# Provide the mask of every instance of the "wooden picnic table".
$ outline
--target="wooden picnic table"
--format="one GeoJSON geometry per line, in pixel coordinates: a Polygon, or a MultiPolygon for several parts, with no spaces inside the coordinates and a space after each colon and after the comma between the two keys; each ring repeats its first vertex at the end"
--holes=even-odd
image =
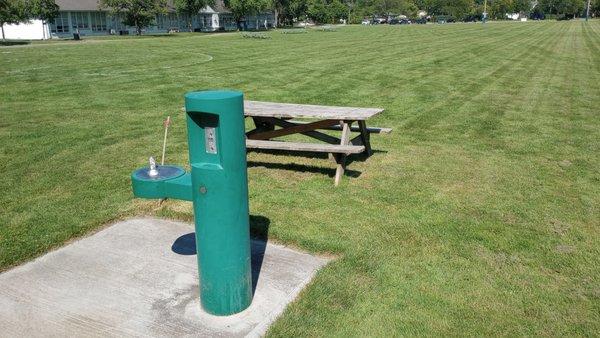
{"type": "Polygon", "coordinates": [[[369,157],[372,152],[370,144],[370,133],[387,133],[392,132],[390,128],[367,127],[366,120],[382,112],[382,108],[366,108],[311,105],[250,101],[244,101],[244,107],[245,116],[253,119],[255,128],[246,133],[247,138],[246,143],[248,149],[257,149],[329,153],[337,165],[334,183],[337,186],[345,170],[346,157],[351,154],[365,153],[369,157]],[[326,143],[311,143],[278,141],[273,139],[279,137],[298,133],[326,143]],[[332,130],[341,131],[340,137],[330,135],[317,130],[332,130]],[[292,119],[312,119],[308,122],[292,120],[292,119]],[[350,138],[352,132],[359,132],[356,137],[350,138]]]}

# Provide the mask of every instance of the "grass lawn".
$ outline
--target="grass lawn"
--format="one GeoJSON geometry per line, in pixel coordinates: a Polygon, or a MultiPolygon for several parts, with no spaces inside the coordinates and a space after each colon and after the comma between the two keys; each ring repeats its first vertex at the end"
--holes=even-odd
{"type": "Polygon", "coordinates": [[[333,189],[333,161],[252,153],[249,158],[250,206],[256,232],[268,232],[268,237],[313,252],[334,254],[340,257],[325,268],[268,332],[274,336],[469,335],[599,335],[600,323],[600,20],[591,21],[348,27],[332,32],[312,31],[307,34],[267,33],[271,39],[243,39],[239,34],[203,35],[181,34],[163,37],[99,39],[0,48],[0,269],[9,269],[117,219],[144,214],[190,221],[193,217],[190,203],[169,201],[159,208],[156,201],[133,200],[128,175],[161,150],[163,117],[170,113],[173,119],[167,162],[187,164],[186,128],[182,108],[185,91],[212,88],[242,89],[247,99],[316,104],[383,107],[387,110],[370,124],[394,128],[392,135],[372,135],[375,154],[366,161],[353,161],[349,166],[355,177],[345,177],[338,188],[333,189]]]}

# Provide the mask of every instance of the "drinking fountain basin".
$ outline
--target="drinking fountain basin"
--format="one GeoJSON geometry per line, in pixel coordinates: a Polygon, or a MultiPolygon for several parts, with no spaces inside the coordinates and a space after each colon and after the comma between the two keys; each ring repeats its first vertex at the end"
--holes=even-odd
{"type": "Polygon", "coordinates": [[[154,199],[172,198],[190,201],[192,200],[191,175],[185,171],[182,167],[170,165],[156,165],[151,161],[150,166],[135,170],[131,175],[133,192],[136,197],[154,199]]]}

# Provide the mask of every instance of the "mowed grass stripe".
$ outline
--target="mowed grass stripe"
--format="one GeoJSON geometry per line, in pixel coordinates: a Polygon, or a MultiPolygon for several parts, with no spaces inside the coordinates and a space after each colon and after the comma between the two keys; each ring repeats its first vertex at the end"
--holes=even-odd
{"type": "Polygon", "coordinates": [[[413,26],[345,27],[334,33],[313,32],[289,36],[270,31],[271,40],[251,41],[236,34],[211,36],[180,34],[175,37],[131,38],[88,43],[11,49],[0,55],[0,110],[4,116],[0,124],[0,167],[5,179],[0,181],[0,264],[4,269],[32,258],[117,218],[142,214],[192,220],[190,203],[169,200],[158,209],[155,203],[132,199],[128,174],[161,150],[162,119],[169,113],[173,119],[167,156],[168,162],[187,163],[187,137],[181,109],[183,92],[205,88],[232,88],[243,90],[247,98],[279,101],[385,107],[387,111],[370,123],[394,128],[393,134],[372,136],[375,154],[365,162],[354,158],[348,170],[359,177],[346,177],[337,189],[331,187],[332,162],[321,159],[249,153],[250,213],[269,219],[268,237],[310,251],[335,253],[339,258],[325,268],[270,330],[272,336],[475,335],[589,335],[599,330],[597,297],[598,213],[598,100],[597,20],[583,26],[582,22],[543,22],[413,26]],[[214,57],[213,61],[197,64],[207,54],[214,57]]]}

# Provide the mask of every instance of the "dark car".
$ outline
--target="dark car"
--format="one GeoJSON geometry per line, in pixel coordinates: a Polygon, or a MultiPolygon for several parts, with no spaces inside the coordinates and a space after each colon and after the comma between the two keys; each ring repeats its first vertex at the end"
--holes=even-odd
{"type": "Polygon", "coordinates": [[[419,24],[419,25],[423,25],[427,23],[427,19],[423,18],[419,18],[417,19],[416,19],[412,22],[419,24]]]}
{"type": "Polygon", "coordinates": [[[408,19],[393,19],[389,21],[390,26],[391,25],[400,24],[400,25],[405,24],[411,24],[411,21],[408,19]]]}

